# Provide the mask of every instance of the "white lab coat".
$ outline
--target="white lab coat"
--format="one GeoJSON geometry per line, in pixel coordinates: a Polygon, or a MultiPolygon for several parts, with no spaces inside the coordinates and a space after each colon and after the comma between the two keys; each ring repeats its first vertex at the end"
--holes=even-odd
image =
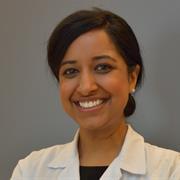
{"type": "MultiPolygon", "coordinates": [[[[101,180],[180,180],[180,153],[174,151],[161,148],[154,146],[144,142],[144,138],[133,130],[129,125],[128,130],[125,139],[121,152],[119,154],[113,161],[106,170],[100,179],[101,180]]],[[[28,156],[24,159],[19,161],[19,162],[14,170],[11,180],[80,180],[79,171],[79,159],[77,147],[78,136],[78,132],[77,132],[73,141],[67,144],[59,145],[33,152],[28,156]]]]}

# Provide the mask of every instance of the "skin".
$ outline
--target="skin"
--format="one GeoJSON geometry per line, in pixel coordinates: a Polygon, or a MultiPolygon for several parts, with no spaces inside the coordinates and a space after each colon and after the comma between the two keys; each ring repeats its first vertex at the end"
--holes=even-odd
{"type": "Polygon", "coordinates": [[[80,164],[86,166],[109,165],[117,155],[121,148],[127,131],[127,127],[125,117],[123,112],[128,100],[128,96],[135,87],[139,71],[139,65],[135,67],[133,72],[129,73],[127,66],[124,60],[117,50],[112,41],[104,30],[100,29],[90,31],[82,35],[72,42],[64,56],[59,73],[59,77],[60,81],[59,85],[61,101],[65,111],[77,122],[80,127],[79,145],[78,145],[80,164]],[[103,99],[103,103],[95,107],[86,109],[79,106],[77,102],[92,101],[97,100],[98,99],[103,99]]]}

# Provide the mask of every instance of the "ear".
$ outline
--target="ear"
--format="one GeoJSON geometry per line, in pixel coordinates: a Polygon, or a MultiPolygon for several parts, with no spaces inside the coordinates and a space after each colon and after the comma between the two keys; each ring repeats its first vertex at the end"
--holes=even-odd
{"type": "Polygon", "coordinates": [[[129,74],[129,93],[132,93],[133,89],[137,88],[136,87],[136,85],[138,77],[140,70],[140,66],[137,64],[129,74]]]}

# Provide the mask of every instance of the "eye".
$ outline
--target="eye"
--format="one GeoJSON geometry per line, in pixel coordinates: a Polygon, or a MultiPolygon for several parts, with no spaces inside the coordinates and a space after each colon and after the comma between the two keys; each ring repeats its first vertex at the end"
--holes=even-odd
{"type": "Polygon", "coordinates": [[[95,71],[99,73],[103,73],[102,74],[110,72],[113,68],[111,65],[107,64],[99,64],[95,67],[95,71]]]}
{"type": "Polygon", "coordinates": [[[74,68],[67,68],[69,69],[65,69],[63,72],[63,76],[67,78],[72,78],[76,76],[78,72],[78,70],[74,68]]]}

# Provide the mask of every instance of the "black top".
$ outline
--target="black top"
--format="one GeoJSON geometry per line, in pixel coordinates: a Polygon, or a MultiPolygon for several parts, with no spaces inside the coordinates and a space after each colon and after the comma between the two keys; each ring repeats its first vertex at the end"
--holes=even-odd
{"type": "Polygon", "coordinates": [[[80,166],[80,180],[99,180],[100,178],[108,167],[109,166],[80,166]]]}

